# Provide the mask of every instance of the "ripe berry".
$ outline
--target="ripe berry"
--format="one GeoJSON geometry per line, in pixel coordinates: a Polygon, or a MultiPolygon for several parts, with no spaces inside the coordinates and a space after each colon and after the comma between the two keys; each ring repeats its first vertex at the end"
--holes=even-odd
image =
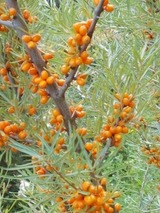
{"type": "Polygon", "coordinates": [[[45,70],[44,69],[41,73],[41,78],[44,80],[46,80],[49,76],[48,72],[45,70]]]}
{"type": "Polygon", "coordinates": [[[103,8],[108,12],[112,12],[114,9],[114,5],[110,4],[108,4],[103,8]]]}
{"type": "Polygon", "coordinates": [[[85,144],[85,148],[87,151],[91,151],[93,148],[93,143],[89,143],[89,142],[85,144]]]}
{"type": "Polygon", "coordinates": [[[32,37],[28,35],[23,35],[22,37],[22,41],[26,43],[30,42],[32,39],[32,37]]]}
{"type": "Polygon", "coordinates": [[[83,37],[87,32],[87,27],[83,25],[81,27],[80,25],[79,32],[83,37]]]}
{"type": "Polygon", "coordinates": [[[18,135],[19,139],[25,139],[27,136],[28,135],[26,131],[25,130],[21,130],[23,131],[20,131],[18,135]]]}
{"type": "Polygon", "coordinates": [[[41,40],[41,35],[40,34],[36,34],[32,36],[32,40],[33,42],[37,42],[41,40]]]}
{"type": "Polygon", "coordinates": [[[49,76],[46,80],[46,81],[48,85],[52,85],[54,83],[55,79],[53,76],[49,76]]]}
{"type": "Polygon", "coordinates": [[[36,47],[36,43],[32,41],[29,41],[27,44],[28,48],[31,49],[35,48],[36,47]]]}
{"type": "Polygon", "coordinates": [[[9,11],[9,15],[14,17],[15,15],[16,17],[17,12],[15,8],[10,8],[9,11]]]}
{"type": "Polygon", "coordinates": [[[84,191],[88,191],[89,188],[91,184],[89,181],[86,181],[82,183],[82,190],[84,191]]]}

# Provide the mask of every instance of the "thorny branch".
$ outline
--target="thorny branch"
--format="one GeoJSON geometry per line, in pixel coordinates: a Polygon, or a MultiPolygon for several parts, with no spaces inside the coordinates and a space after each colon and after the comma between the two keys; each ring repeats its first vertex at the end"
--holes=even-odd
{"type": "MultiPolygon", "coordinates": [[[[64,118],[64,123],[67,131],[69,134],[69,122],[72,128],[76,126],[75,119],[75,118],[71,116],[68,105],[65,99],[65,93],[67,89],[70,85],[74,78],[78,70],[78,65],[76,68],[72,69],[69,75],[66,79],[64,86],[63,85],[60,89],[58,86],[56,82],[55,82],[51,85],[47,86],[47,90],[50,96],[53,100],[56,106],[60,111],[64,118]]],[[[12,27],[17,33],[18,37],[21,39],[23,35],[28,34],[28,30],[27,25],[23,19],[20,10],[18,6],[17,0],[6,0],[6,1],[8,8],[15,8],[17,12],[17,16],[15,17],[14,18],[12,22],[10,21],[0,21],[0,24],[3,24],[8,27],[12,27]]],[[[34,49],[29,49],[25,43],[23,43],[32,61],[37,68],[37,69],[39,73],[46,68],[46,64],[40,52],[37,47],[33,48],[34,49]]],[[[93,21],[90,28],[88,32],[88,36],[89,35],[91,39],[95,28],[95,26],[103,9],[103,0],[101,0],[99,4],[95,10],[93,21]]],[[[89,44],[85,44],[87,45],[83,45],[80,51],[80,53],[87,49],[87,48],[89,44]]]]}
{"type": "MultiPolygon", "coordinates": [[[[101,0],[99,4],[96,8],[94,14],[93,20],[91,25],[89,29],[87,34],[90,38],[91,39],[92,39],[93,34],[95,29],[95,27],[99,19],[100,15],[103,10],[103,4],[104,0],[101,0]]],[[[78,66],[71,70],[71,71],[66,79],[66,80],[60,91],[60,94],[63,95],[66,91],[68,87],[69,87],[75,76],[78,70],[79,66],[78,66]]],[[[90,41],[90,42],[86,44],[81,47],[80,52],[81,53],[86,50],[89,45],[91,42],[91,40],[90,41]]]]}

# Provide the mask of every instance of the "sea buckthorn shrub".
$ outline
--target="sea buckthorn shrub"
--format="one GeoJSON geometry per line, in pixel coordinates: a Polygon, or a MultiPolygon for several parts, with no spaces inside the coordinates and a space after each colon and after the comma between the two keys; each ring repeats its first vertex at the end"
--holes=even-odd
{"type": "Polygon", "coordinates": [[[0,2],[0,37],[1,41],[0,52],[0,174],[1,180],[0,185],[0,208],[2,212],[43,212],[98,213],[155,212],[159,207],[158,201],[160,192],[159,175],[160,160],[159,127],[160,123],[159,110],[160,93],[159,88],[159,39],[158,22],[160,5],[156,1],[138,2],[106,0],[78,1],[67,0],[61,1],[60,8],[51,7],[44,1],[5,0],[0,2]]]}

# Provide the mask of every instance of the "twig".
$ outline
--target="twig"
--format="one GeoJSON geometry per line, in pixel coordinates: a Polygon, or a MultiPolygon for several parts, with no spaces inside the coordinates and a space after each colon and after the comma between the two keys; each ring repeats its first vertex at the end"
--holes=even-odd
{"type": "Polygon", "coordinates": [[[64,176],[53,167],[54,172],[57,173],[58,176],[62,179],[69,185],[76,190],[77,190],[77,189],[74,184],[73,184],[66,179],[65,180],[64,176]]]}
{"type": "Polygon", "coordinates": [[[107,141],[106,145],[103,147],[101,152],[95,162],[94,166],[95,168],[99,168],[99,167],[103,162],[103,160],[107,157],[109,149],[110,149],[111,145],[111,141],[113,139],[108,140],[110,141],[107,141]]]}
{"type": "MultiPolygon", "coordinates": [[[[95,29],[95,27],[99,19],[100,15],[103,10],[103,6],[104,0],[101,0],[99,4],[96,8],[94,14],[93,20],[91,25],[89,29],[87,34],[90,38],[91,39],[92,39],[93,34],[95,29]]],[[[78,70],[79,66],[76,67],[70,71],[70,72],[64,84],[61,88],[60,90],[60,94],[63,95],[66,91],[68,87],[69,87],[75,76],[78,70]]],[[[89,45],[91,42],[91,40],[90,41],[90,42],[86,44],[81,47],[80,52],[81,53],[86,50],[89,45]]]]}
{"type": "Polygon", "coordinates": [[[11,21],[6,21],[0,20],[0,25],[3,25],[10,28],[13,28],[13,25],[11,21]]]}

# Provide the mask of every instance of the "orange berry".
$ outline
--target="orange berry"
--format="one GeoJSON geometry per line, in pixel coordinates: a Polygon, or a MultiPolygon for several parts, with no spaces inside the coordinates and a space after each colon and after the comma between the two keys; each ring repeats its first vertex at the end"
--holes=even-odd
{"type": "Polygon", "coordinates": [[[30,62],[26,62],[26,60],[21,66],[21,70],[25,72],[29,70],[31,68],[32,64],[30,62]]]}
{"type": "Polygon", "coordinates": [[[84,64],[89,65],[93,62],[93,58],[92,57],[88,57],[84,60],[84,64]]]}
{"type": "Polygon", "coordinates": [[[91,151],[93,148],[93,143],[89,143],[89,142],[85,144],[85,148],[87,151],[91,151]]]}
{"type": "Polygon", "coordinates": [[[121,205],[118,203],[116,203],[114,207],[116,211],[120,211],[121,209],[121,205]]]}
{"type": "Polygon", "coordinates": [[[10,134],[12,130],[10,125],[9,125],[5,127],[3,131],[4,131],[4,133],[8,135],[9,134],[10,134]]]}
{"type": "Polygon", "coordinates": [[[124,111],[127,113],[131,112],[132,108],[129,106],[128,106],[124,108],[124,111]]]}
{"type": "Polygon", "coordinates": [[[77,57],[75,60],[76,66],[78,66],[82,64],[83,62],[81,58],[82,57],[77,57]]]}
{"type": "Polygon", "coordinates": [[[48,94],[46,90],[42,89],[40,89],[39,91],[38,89],[38,94],[41,96],[48,96],[48,94]]]}
{"type": "Polygon", "coordinates": [[[30,12],[28,10],[24,10],[22,13],[23,17],[26,19],[28,19],[30,16],[30,12]]]}
{"type": "Polygon", "coordinates": [[[63,116],[62,115],[58,115],[57,117],[56,115],[56,119],[58,122],[62,122],[63,120],[63,116]]]}
{"type": "MultiPolygon", "coordinates": [[[[104,0],[103,6],[107,5],[109,1],[108,0],[104,0]]],[[[94,0],[95,5],[98,5],[100,1],[101,0],[94,0]]]]}
{"type": "Polygon", "coordinates": [[[116,132],[116,127],[115,126],[111,126],[109,130],[112,134],[115,134],[116,132]]]}
{"type": "Polygon", "coordinates": [[[77,129],[78,134],[82,136],[86,135],[87,133],[87,129],[85,128],[81,128],[77,129]]]}
{"type": "Polygon", "coordinates": [[[4,75],[3,76],[7,75],[7,69],[5,68],[1,68],[0,71],[0,75],[4,75]]]}
{"type": "Polygon", "coordinates": [[[80,103],[77,107],[76,105],[76,109],[75,107],[76,111],[82,111],[83,109],[83,107],[80,103]]]}
{"type": "Polygon", "coordinates": [[[8,109],[8,113],[11,114],[15,112],[15,108],[16,107],[12,106],[8,109]]]}
{"type": "Polygon", "coordinates": [[[87,31],[87,27],[83,25],[81,27],[80,25],[79,32],[82,36],[86,35],[87,31]]]}
{"type": "Polygon", "coordinates": [[[26,43],[30,42],[32,39],[32,37],[28,35],[23,35],[22,37],[22,41],[26,43]]]}
{"type": "Polygon", "coordinates": [[[106,186],[107,182],[106,178],[102,178],[100,182],[100,183],[102,186],[106,186]]]}
{"type": "Polygon", "coordinates": [[[74,55],[75,55],[76,51],[76,47],[70,47],[67,52],[69,53],[67,54],[74,55]]]}
{"type": "Polygon", "coordinates": [[[127,117],[127,113],[124,111],[120,113],[120,117],[121,119],[125,119],[127,117]]]}
{"type": "Polygon", "coordinates": [[[112,4],[108,4],[104,7],[105,11],[110,12],[112,12],[114,9],[114,5],[112,4]]]}
{"type": "Polygon", "coordinates": [[[63,65],[61,68],[61,72],[66,75],[66,73],[67,75],[70,69],[70,66],[66,65],[63,65]]]}
{"type": "Polygon", "coordinates": [[[28,71],[28,74],[33,75],[39,74],[38,73],[38,72],[36,68],[35,67],[31,67],[28,71]]]}
{"type": "Polygon", "coordinates": [[[96,200],[96,205],[101,206],[104,204],[104,197],[97,197],[96,200]]]}
{"type": "Polygon", "coordinates": [[[0,130],[2,130],[3,131],[5,127],[9,125],[10,123],[9,122],[5,123],[5,121],[0,121],[0,130]]]}
{"type": "Polygon", "coordinates": [[[84,35],[82,38],[82,44],[88,44],[90,41],[91,40],[89,36],[88,35],[84,35]]]}
{"type": "Polygon", "coordinates": [[[92,23],[93,19],[88,19],[85,26],[88,28],[86,29],[89,29],[92,23]]]}
{"type": "Polygon", "coordinates": [[[41,80],[39,84],[39,86],[41,89],[45,89],[47,86],[47,82],[45,80],[41,80]]]}
{"type": "Polygon", "coordinates": [[[80,56],[84,61],[89,55],[87,51],[83,51],[80,55],[80,56]]]}
{"type": "Polygon", "coordinates": [[[39,175],[43,175],[46,174],[46,170],[44,168],[40,168],[36,173],[39,175]]]}
{"type": "Polygon", "coordinates": [[[131,101],[127,98],[123,98],[122,101],[122,102],[124,106],[128,106],[128,105],[130,102],[131,101]]]}
{"type": "Polygon", "coordinates": [[[36,47],[36,43],[32,41],[29,41],[27,44],[28,48],[31,49],[35,48],[36,47]]]}
{"type": "Polygon", "coordinates": [[[27,136],[28,135],[26,131],[25,130],[21,130],[23,131],[20,131],[18,135],[19,139],[25,139],[27,136]]]}
{"type": "Polygon", "coordinates": [[[7,75],[3,77],[3,79],[5,82],[9,82],[9,77],[7,75]]]}
{"type": "Polygon", "coordinates": [[[63,86],[65,82],[65,80],[63,79],[56,79],[57,83],[59,86],[63,86]]]}
{"type": "Polygon", "coordinates": [[[36,34],[32,36],[32,41],[35,42],[39,42],[41,39],[41,35],[40,34],[36,34]]]}
{"type": "Polygon", "coordinates": [[[12,124],[11,126],[10,124],[12,132],[17,133],[19,130],[19,128],[17,124],[12,124]]]}
{"type": "Polygon", "coordinates": [[[77,33],[74,35],[74,38],[75,42],[79,45],[81,42],[82,37],[81,34],[77,33]]]}
{"type": "Polygon", "coordinates": [[[61,114],[59,110],[58,109],[54,109],[52,112],[53,116],[57,117],[57,116],[61,114]]]}
{"type": "Polygon", "coordinates": [[[10,19],[10,18],[9,14],[1,14],[0,17],[1,20],[6,21],[10,19]]]}
{"type": "Polygon", "coordinates": [[[131,101],[128,106],[132,108],[136,107],[135,106],[135,102],[133,101],[131,101]]]}
{"type": "Polygon", "coordinates": [[[21,122],[20,125],[21,130],[24,130],[26,127],[27,126],[25,122],[21,122]]]}
{"type": "Polygon", "coordinates": [[[28,114],[31,116],[35,114],[36,114],[37,110],[35,107],[31,106],[30,106],[28,110],[28,114]]]}
{"type": "Polygon", "coordinates": [[[70,68],[71,67],[73,68],[77,66],[76,59],[77,58],[71,58],[69,61],[70,68]]]}
{"type": "Polygon", "coordinates": [[[117,134],[122,132],[122,127],[121,126],[117,126],[115,132],[117,134]]]}
{"type": "Polygon", "coordinates": [[[86,196],[84,197],[84,201],[86,205],[91,205],[95,202],[96,198],[95,199],[93,198],[94,194],[93,196],[89,195],[91,196],[86,196]]]}
{"type": "Polygon", "coordinates": [[[52,85],[55,81],[55,78],[53,76],[49,76],[46,80],[46,81],[48,85],[52,85]]]}
{"type": "Polygon", "coordinates": [[[29,23],[33,23],[33,17],[29,16],[28,21],[29,23]]]}
{"type": "Polygon", "coordinates": [[[51,53],[47,53],[43,55],[44,60],[46,61],[51,59],[55,56],[51,53]]]}
{"type": "Polygon", "coordinates": [[[80,111],[78,112],[77,110],[76,115],[76,117],[79,118],[83,118],[86,114],[86,112],[84,111],[80,111]]]}
{"type": "Polygon", "coordinates": [[[127,98],[130,99],[129,95],[126,91],[123,96],[123,98],[127,98]]]}
{"type": "Polygon", "coordinates": [[[82,78],[77,78],[76,81],[78,85],[83,86],[86,84],[86,80],[82,78]]]}
{"type": "Polygon", "coordinates": [[[114,200],[111,198],[107,200],[107,203],[111,203],[110,204],[114,203],[114,200]]]}
{"type": "Polygon", "coordinates": [[[46,70],[42,70],[41,74],[41,78],[44,80],[46,80],[49,76],[48,72],[46,70]]]}
{"type": "Polygon", "coordinates": [[[111,207],[109,207],[107,211],[107,213],[114,213],[114,209],[111,207]]]}
{"type": "Polygon", "coordinates": [[[128,131],[128,127],[124,126],[123,128],[122,126],[122,133],[124,134],[128,133],[129,129],[128,131]]]}
{"type": "Polygon", "coordinates": [[[89,181],[86,181],[82,183],[82,190],[84,191],[88,191],[89,188],[91,184],[89,181]]]}
{"type": "Polygon", "coordinates": [[[41,105],[42,104],[46,104],[48,102],[49,98],[49,96],[42,96],[40,100],[41,105]]]}
{"type": "Polygon", "coordinates": [[[117,101],[114,105],[114,109],[120,109],[121,107],[121,103],[117,103],[117,101]]]}
{"type": "Polygon", "coordinates": [[[9,15],[12,16],[16,16],[17,12],[15,8],[9,8],[9,15]]]}
{"type": "Polygon", "coordinates": [[[105,138],[111,138],[112,136],[112,132],[110,131],[105,131],[104,134],[105,138]]]}
{"type": "Polygon", "coordinates": [[[65,139],[63,137],[58,140],[58,144],[63,145],[65,143],[65,139]]]}
{"type": "Polygon", "coordinates": [[[120,101],[121,99],[121,95],[118,93],[116,93],[115,96],[116,99],[120,101]]]}
{"type": "Polygon", "coordinates": [[[97,190],[95,186],[94,185],[90,185],[89,190],[89,191],[91,194],[95,194],[97,190]]]}
{"type": "Polygon", "coordinates": [[[97,185],[96,189],[98,194],[104,191],[103,187],[101,185],[97,185]]]}
{"type": "Polygon", "coordinates": [[[120,141],[122,139],[122,135],[120,134],[115,134],[114,137],[115,141],[120,141]]]}
{"type": "Polygon", "coordinates": [[[109,209],[110,205],[107,203],[106,202],[103,206],[104,210],[108,212],[107,210],[109,209]]]}
{"type": "Polygon", "coordinates": [[[74,32],[79,32],[79,30],[82,25],[82,23],[78,22],[74,24],[73,25],[73,29],[76,31],[74,32]]]}
{"type": "Polygon", "coordinates": [[[41,78],[37,76],[38,77],[35,77],[33,82],[36,84],[39,84],[41,82],[41,78]]]}

